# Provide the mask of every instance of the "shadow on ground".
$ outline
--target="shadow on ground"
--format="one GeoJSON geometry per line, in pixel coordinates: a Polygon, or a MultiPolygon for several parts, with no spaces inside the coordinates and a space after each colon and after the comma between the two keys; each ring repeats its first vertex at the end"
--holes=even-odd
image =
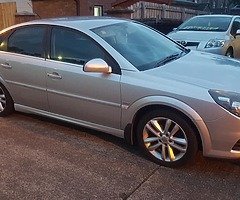
{"type": "MultiPolygon", "coordinates": [[[[142,158],[147,159],[144,155],[142,155],[137,146],[133,146],[129,144],[126,143],[125,140],[103,132],[93,130],[69,123],[58,120],[30,114],[28,114],[16,113],[27,117],[35,119],[43,122],[46,123],[54,124],[65,129],[68,128],[76,131],[68,132],[68,133],[67,137],[71,136],[77,139],[79,137],[83,137],[81,136],[92,138],[96,137],[107,142],[113,143],[123,149],[128,151],[137,156],[142,158]]],[[[189,165],[175,170],[181,170],[185,171],[185,170],[189,171],[194,170],[194,171],[198,170],[204,172],[210,172],[218,174],[221,173],[229,172],[229,173],[233,172],[232,168],[236,169],[236,167],[240,167],[240,160],[234,160],[220,159],[203,157],[202,152],[203,151],[199,151],[195,161],[196,162],[189,165]]]]}

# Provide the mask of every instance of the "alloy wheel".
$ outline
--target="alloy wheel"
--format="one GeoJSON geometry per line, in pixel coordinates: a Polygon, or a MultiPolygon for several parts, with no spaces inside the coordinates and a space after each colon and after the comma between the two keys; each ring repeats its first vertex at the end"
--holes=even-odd
{"type": "Polygon", "coordinates": [[[230,58],[234,58],[233,53],[231,50],[229,50],[226,52],[226,56],[230,58]]]}
{"type": "Polygon", "coordinates": [[[176,161],[180,159],[186,154],[188,146],[188,142],[187,137],[184,131],[183,130],[177,123],[170,119],[162,117],[158,117],[151,120],[146,124],[143,130],[143,139],[146,149],[156,158],[163,161],[168,162],[172,162],[176,161]]]}
{"type": "Polygon", "coordinates": [[[0,88],[0,112],[3,112],[6,106],[6,97],[4,92],[2,88],[0,88]]]}

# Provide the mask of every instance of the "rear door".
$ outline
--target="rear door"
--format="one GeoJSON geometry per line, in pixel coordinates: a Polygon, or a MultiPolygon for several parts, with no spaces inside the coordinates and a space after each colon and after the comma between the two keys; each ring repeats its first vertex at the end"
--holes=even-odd
{"type": "Polygon", "coordinates": [[[46,32],[47,28],[43,25],[30,25],[28,26],[20,27],[12,31],[9,37],[4,40],[1,44],[0,55],[0,75],[5,81],[16,104],[24,105],[25,106],[43,110],[47,110],[48,108],[46,91],[45,60],[45,44],[46,32]]]}

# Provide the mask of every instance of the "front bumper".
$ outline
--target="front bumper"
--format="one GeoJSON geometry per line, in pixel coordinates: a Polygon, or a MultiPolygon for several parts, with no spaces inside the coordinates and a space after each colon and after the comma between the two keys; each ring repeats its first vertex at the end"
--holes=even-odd
{"type": "Polygon", "coordinates": [[[201,51],[215,54],[224,55],[226,54],[226,51],[224,47],[220,47],[218,48],[197,48],[197,50],[201,51]]]}
{"type": "Polygon", "coordinates": [[[225,45],[222,47],[209,48],[205,48],[205,47],[207,43],[207,42],[205,41],[201,42],[195,43],[199,45],[195,46],[186,46],[186,48],[188,48],[192,50],[194,50],[210,53],[221,55],[226,55],[227,49],[228,49],[230,45],[229,41],[225,41],[225,45]]]}
{"type": "Polygon", "coordinates": [[[240,149],[236,148],[239,142],[240,138],[240,118],[237,117],[229,113],[227,115],[217,120],[211,122],[207,122],[206,125],[209,131],[210,135],[210,144],[208,148],[204,150],[204,155],[210,157],[214,157],[232,159],[240,159],[240,149]]]}
{"type": "Polygon", "coordinates": [[[226,49],[225,47],[211,48],[205,48],[200,46],[196,47],[191,47],[187,46],[185,47],[191,50],[195,50],[204,52],[216,54],[221,55],[225,55],[226,53],[226,49]]]}

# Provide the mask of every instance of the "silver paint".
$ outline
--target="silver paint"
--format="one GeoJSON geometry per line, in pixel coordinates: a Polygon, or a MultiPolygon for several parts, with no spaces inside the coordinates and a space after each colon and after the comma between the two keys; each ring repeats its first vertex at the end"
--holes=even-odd
{"type": "Polygon", "coordinates": [[[11,53],[0,52],[0,64],[9,64],[12,68],[0,67],[0,81],[7,88],[15,103],[15,110],[38,114],[66,121],[109,133],[123,138],[126,126],[132,123],[137,112],[146,106],[157,105],[172,107],[187,116],[195,125],[199,132],[203,145],[203,152],[205,156],[210,156],[228,158],[240,158],[240,152],[232,151],[232,147],[240,138],[240,119],[219,106],[208,93],[208,89],[217,89],[240,93],[239,82],[240,62],[226,57],[193,51],[179,59],[155,69],[140,72],[120,54],[102,39],[89,29],[122,22],[125,20],[108,18],[104,19],[84,18],[75,18],[73,19],[65,19],[45,20],[26,23],[9,28],[3,31],[20,26],[36,24],[44,24],[64,26],[82,31],[91,37],[109,53],[120,65],[122,74],[108,74],[84,72],[83,66],[79,65],[11,53]]]}

